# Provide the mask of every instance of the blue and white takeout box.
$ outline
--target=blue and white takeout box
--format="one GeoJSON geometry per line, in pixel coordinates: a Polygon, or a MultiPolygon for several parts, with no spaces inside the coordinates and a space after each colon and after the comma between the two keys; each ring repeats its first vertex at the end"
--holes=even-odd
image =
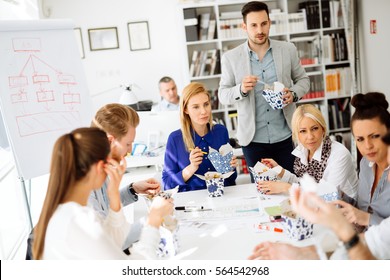
{"type": "Polygon", "coordinates": [[[206,181],[206,186],[208,191],[209,197],[219,197],[223,196],[224,192],[224,180],[229,177],[235,172],[232,171],[224,174],[217,172],[208,172],[203,176],[198,174],[194,174],[198,177],[206,181]]]}
{"type": "MultiPolygon", "coordinates": [[[[161,258],[173,256],[177,254],[179,249],[178,242],[178,233],[177,235],[178,227],[178,222],[174,216],[169,215],[169,216],[164,217],[164,221],[162,225],[159,229],[160,235],[160,240],[159,245],[156,252],[157,256],[161,258]]],[[[145,199],[146,204],[149,211],[150,207],[154,198],[158,196],[168,199],[171,198],[178,192],[179,186],[176,186],[175,188],[168,190],[163,191],[158,193],[154,195],[142,195],[145,199]]]]}
{"type": "Polygon", "coordinates": [[[159,228],[160,236],[160,240],[159,245],[157,251],[157,256],[161,258],[172,257],[176,255],[179,251],[178,232],[178,223],[175,217],[171,216],[164,217],[163,225],[159,228]]]}
{"type": "MultiPolygon", "coordinates": [[[[249,169],[253,177],[256,184],[256,186],[259,181],[278,181],[277,177],[278,175],[281,171],[281,167],[279,166],[272,168],[267,167],[266,165],[258,161],[254,167],[249,167],[249,169]]],[[[260,190],[257,191],[261,192],[260,190]]]]}
{"type": "Polygon", "coordinates": [[[217,172],[222,173],[227,173],[231,171],[233,169],[230,163],[233,157],[233,150],[232,146],[228,143],[223,145],[222,145],[218,151],[210,147],[209,148],[209,153],[208,157],[210,161],[214,167],[217,172]]]}
{"type": "Polygon", "coordinates": [[[274,82],[273,85],[269,85],[265,84],[263,90],[262,95],[270,106],[274,109],[281,109],[286,105],[284,104],[283,103],[283,98],[282,96],[286,93],[282,92],[285,87],[282,83],[278,82],[274,82]]]}
{"type": "Polygon", "coordinates": [[[282,225],[289,238],[297,241],[306,239],[310,238],[313,234],[313,224],[309,222],[303,218],[299,216],[294,212],[292,211],[288,211],[290,212],[286,212],[282,213],[282,218],[283,220],[282,225]]]}
{"type": "Polygon", "coordinates": [[[326,201],[329,202],[336,200],[340,198],[338,187],[331,184],[322,179],[317,184],[314,179],[314,178],[306,173],[307,174],[304,174],[300,180],[300,184],[301,188],[305,191],[314,192],[326,201]]]}

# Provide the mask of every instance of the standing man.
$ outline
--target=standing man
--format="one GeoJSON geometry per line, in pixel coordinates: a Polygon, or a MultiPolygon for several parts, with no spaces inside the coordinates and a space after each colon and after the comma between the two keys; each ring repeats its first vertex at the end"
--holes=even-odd
{"type": "Polygon", "coordinates": [[[161,100],[158,104],[153,106],[151,110],[152,112],[165,111],[174,111],[179,109],[179,102],[180,98],[177,93],[177,88],[175,82],[172,78],[166,76],[162,78],[161,78],[159,82],[159,88],[161,99],[161,100]]]}
{"type": "Polygon", "coordinates": [[[263,2],[253,1],[244,5],[241,11],[243,18],[243,27],[249,39],[243,44],[225,53],[222,58],[222,74],[218,96],[221,104],[236,104],[238,115],[237,139],[242,147],[248,166],[253,166],[263,158],[271,157],[282,166],[293,173],[294,158],[292,154],[293,146],[291,128],[291,118],[296,107],[295,103],[309,90],[310,84],[309,79],[300,63],[297,52],[296,47],[291,43],[269,39],[269,32],[271,24],[267,5],[263,2]],[[266,101],[262,95],[264,85],[258,81],[271,84],[277,80],[285,85],[283,98],[285,106],[282,110],[274,110],[266,101]]]}

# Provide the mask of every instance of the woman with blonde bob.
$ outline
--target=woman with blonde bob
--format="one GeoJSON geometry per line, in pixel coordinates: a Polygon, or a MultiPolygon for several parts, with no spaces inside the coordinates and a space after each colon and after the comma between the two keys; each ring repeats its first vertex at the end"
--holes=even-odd
{"type": "MultiPolygon", "coordinates": [[[[208,158],[209,147],[217,150],[223,145],[229,143],[229,136],[226,127],[220,124],[213,124],[210,97],[209,93],[203,84],[194,82],[186,86],[183,91],[180,101],[180,111],[181,129],[175,131],[170,134],[168,138],[164,163],[164,169],[162,175],[164,189],[170,189],[179,185],[179,192],[195,190],[206,189],[206,182],[194,175],[196,174],[203,175],[209,171],[216,171],[208,158]]],[[[234,185],[237,174],[235,173],[225,180],[225,186],[234,185]]],[[[236,160],[234,156],[231,162],[232,167],[236,167],[236,160]]]]}
{"type": "MultiPolygon", "coordinates": [[[[345,195],[356,200],[357,192],[358,180],[351,155],[347,148],[338,142],[331,140],[327,134],[327,128],[325,120],[322,114],[318,108],[311,104],[306,104],[298,107],[295,111],[292,118],[292,136],[296,146],[292,153],[296,157],[294,163],[294,174],[284,169],[277,175],[282,181],[264,181],[258,183],[258,189],[268,194],[275,194],[288,191],[293,183],[298,183],[300,177],[307,173],[313,177],[318,184],[320,181],[328,183],[331,186],[338,186],[344,196],[345,195]]],[[[279,165],[272,159],[263,159],[262,162],[270,167],[274,167],[279,165]]]]}

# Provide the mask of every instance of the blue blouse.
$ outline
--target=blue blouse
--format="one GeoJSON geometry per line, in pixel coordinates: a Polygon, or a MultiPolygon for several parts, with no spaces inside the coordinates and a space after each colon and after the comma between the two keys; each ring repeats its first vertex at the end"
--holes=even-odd
{"type": "MultiPolygon", "coordinates": [[[[203,175],[209,171],[215,171],[215,169],[208,158],[208,154],[205,154],[203,160],[195,174],[185,183],[182,176],[182,170],[190,164],[189,156],[189,152],[186,150],[181,130],[179,129],[171,133],[168,138],[167,143],[164,162],[164,167],[162,175],[163,186],[165,190],[174,188],[179,184],[179,192],[182,192],[195,190],[206,189],[206,182],[195,175],[196,174],[203,175]]],[[[212,130],[202,137],[195,133],[194,145],[203,151],[209,153],[209,147],[218,150],[223,145],[229,142],[228,130],[223,125],[217,124],[214,125],[212,130]]],[[[225,186],[235,185],[235,179],[238,177],[236,172],[224,181],[225,186]]]]}

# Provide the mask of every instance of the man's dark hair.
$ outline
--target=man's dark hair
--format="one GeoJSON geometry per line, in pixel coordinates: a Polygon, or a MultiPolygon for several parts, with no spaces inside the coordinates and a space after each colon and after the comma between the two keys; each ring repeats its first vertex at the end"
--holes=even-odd
{"type": "Polygon", "coordinates": [[[268,18],[269,16],[269,12],[267,4],[263,3],[265,2],[256,1],[252,1],[247,3],[242,7],[241,11],[243,18],[243,19],[246,24],[246,16],[251,12],[266,11],[268,18]]]}

